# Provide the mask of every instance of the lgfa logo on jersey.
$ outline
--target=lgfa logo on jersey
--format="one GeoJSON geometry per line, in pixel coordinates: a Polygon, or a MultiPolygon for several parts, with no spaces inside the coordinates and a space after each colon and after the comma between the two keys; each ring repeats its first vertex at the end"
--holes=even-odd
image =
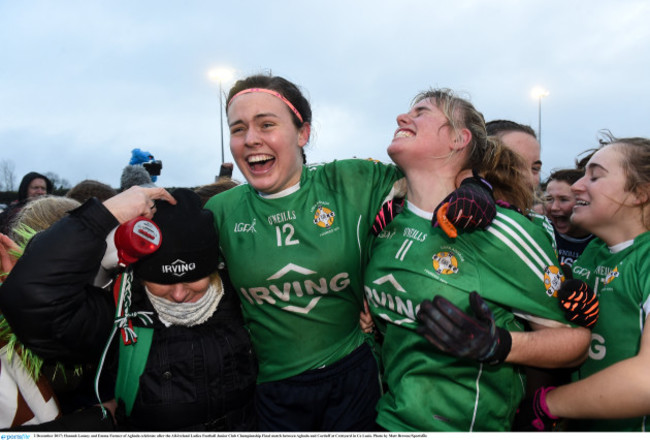
{"type": "Polygon", "coordinates": [[[617,265],[614,269],[609,272],[605,278],[604,284],[606,285],[612,282],[615,278],[619,277],[620,274],[618,270],[618,269],[617,265]]]}
{"type": "Polygon", "coordinates": [[[556,266],[547,266],[544,272],[544,283],[546,290],[546,295],[557,297],[557,290],[559,289],[562,282],[562,277],[560,269],[556,266]]]}
{"type": "Polygon", "coordinates": [[[316,209],[313,222],[319,227],[329,229],[332,225],[334,221],[335,213],[328,208],[321,205],[318,205],[317,209],[316,209]]]}
{"type": "Polygon", "coordinates": [[[439,274],[444,275],[454,274],[458,272],[458,260],[456,256],[451,252],[446,251],[442,251],[433,255],[432,259],[433,261],[433,267],[435,271],[439,274]]]}
{"type": "Polygon", "coordinates": [[[244,232],[245,233],[256,233],[255,224],[256,226],[256,220],[254,217],[251,223],[249,223],[239,222],[235,224],[234,231],[236,233],[244,232]]]}

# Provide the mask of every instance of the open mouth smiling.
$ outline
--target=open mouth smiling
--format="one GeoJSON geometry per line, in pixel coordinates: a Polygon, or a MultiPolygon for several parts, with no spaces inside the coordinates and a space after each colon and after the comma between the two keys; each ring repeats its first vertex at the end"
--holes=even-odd
{"type": "Polygon", "coordinates": [[[404,129],[401,129],[397,131],[394,136],[395,139],[400,138],[404,138],[413,137],[414,135],[414,133],[412,131],[404,129]]]}
{"type": "Polygon", "coordinates": [[[263,171],[267,169],[274,163],[276,157],[266,154],[257,154],[251,156],[247,158],[247,162],[249,167],[252,171],[263,171]]]}

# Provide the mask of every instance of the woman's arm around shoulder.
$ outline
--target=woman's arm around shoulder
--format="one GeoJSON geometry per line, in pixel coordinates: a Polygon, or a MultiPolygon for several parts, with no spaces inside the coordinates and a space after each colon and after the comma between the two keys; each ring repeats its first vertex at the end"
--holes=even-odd
{"type": "Polygon", "coordinates": [[[647,371],[650,364],[650,321],[646,318],[639,353],[635,356],[616,363],[607,368],[584,379],[552,390],[546,396],[546,401],[550,412],[557,417],[574,418],[627,418],[643,416],[650,414],[650,376],[647,371]]]}
{"type": "Polygon", "coordinates": [[[592,331],[583,327],[570,327],[557,322],[558,326],[549,326],[533,323],[529,323],[534,331],[518,332],[511,332],[512,340],[512,347],[505,362],[542,368],[565,368],[578,366],[586,360],[592,331]]]}

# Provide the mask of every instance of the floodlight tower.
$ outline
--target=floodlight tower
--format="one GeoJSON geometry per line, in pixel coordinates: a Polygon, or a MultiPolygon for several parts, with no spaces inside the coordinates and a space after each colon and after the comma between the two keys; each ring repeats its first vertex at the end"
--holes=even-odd
{"type": "Polygon", "coordinates": [[[542,105],[541,107],[542,102],[542,98],[549,95],[549,91],[545,89],[540,86],[537,86],[532,89],[531,94],[532,97],[538,100],[538,141],[541,148],[541,141],[542,143],[541,137],[542,129],[541,131],[542,105]]]}
{"type": "Polygon", "coordinates": [[[221,153],[222,165],[224,162],[224,145],[223,122],[223,82],[228,81],[233,77],[234,73],[232,69],[225,67],[211,69],[208,75],[213,82],[217,82],[219,86],[219,95],[220,117],[221,148],[221,153]]]}

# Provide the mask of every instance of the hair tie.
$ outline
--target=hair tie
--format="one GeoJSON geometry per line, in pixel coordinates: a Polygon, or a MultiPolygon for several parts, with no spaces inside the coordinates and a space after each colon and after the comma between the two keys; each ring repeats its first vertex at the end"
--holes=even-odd
{"type": "Polygon", "coordinates": [[[301,123],[304,123],[302,116],[292,103],[284,96],[280,93],[274,90],[261,88],[248,88],[250,89],[245,89],[237,93],[232,97],[228,103],[226,108],[228,108],[234,99],[239,96],[245,94],[256,92],[260,92],[269,94],[278,98],[282,100],[290,109],[294,113],[301,123]]]}

